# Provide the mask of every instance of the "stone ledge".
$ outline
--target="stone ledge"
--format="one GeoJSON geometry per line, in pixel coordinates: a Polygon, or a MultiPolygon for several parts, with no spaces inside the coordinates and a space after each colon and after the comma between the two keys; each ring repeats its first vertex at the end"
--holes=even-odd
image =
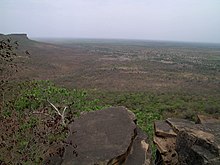
{"type": "Polygon", "coordinates": [[[166,165],[170,164],[171,165],[175,164],[186,165],[215,165],[220,164],[220,120],[217,118],[207,117],[202,115],[198,115],[198,125],[190,121],[181,119],[172,119],[170,118],[165,121],[155,122],[155,131],[154,142],[157,147],[157,157],[156,164],[160,165],[164,164],[166,165]],[[174,131],[176,134],[176,136],[172,136],[174,131]],[[170,129],[173,128],[173,133],[170,129]]]}

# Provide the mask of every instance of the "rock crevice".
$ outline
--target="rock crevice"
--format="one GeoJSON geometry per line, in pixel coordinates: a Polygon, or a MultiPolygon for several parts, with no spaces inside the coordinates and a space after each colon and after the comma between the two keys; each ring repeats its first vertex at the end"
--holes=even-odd
{"type": "Polygon", "coordinates": [[[220,164],[220,120],[216,118],[209,117],[198,115],[198,122],[194,123],[190,121],[181,119],[169,119],[162,121],[155,122],[155,131],[154,142],[156,145],[158,150],[157,153],[157,157],[156,164],[175,165],[214,165],[220,164]]]}

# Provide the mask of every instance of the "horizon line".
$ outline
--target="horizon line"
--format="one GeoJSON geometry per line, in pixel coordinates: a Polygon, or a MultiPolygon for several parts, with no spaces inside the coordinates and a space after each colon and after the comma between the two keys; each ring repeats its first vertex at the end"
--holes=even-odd
{"type": "Polygon", "coordinates": [[[145,41],[162,42],[169,42],[186,43],[190,43],[207,44],[220,44],[220,42],[216,42],[202,41],[192,41],[186,40],[188,41],[184,40],[171,40],[167,39],[169,40],[163,39],[150,39],[134,38],[110,38],[102,37],[104,38],[100,37],[29,37],[32,39],[64,39],[69,40],[67,39],[78,40],[126,40],[130,41],[128,40],[139,41],[145,41]]]}
{"type": "Polygon", "coordinates": [[[26,34],[28,38],[33,39],[64,39],[81,40],[122,40],[145,41],[162,42],[168,42],[185,43],[189,43],[206,44],[220,44],[220,42],[201,41],[196,41],[184,40],[180,40],[164,39],[151,39],[135,38],[123,38],[111,37],[113,38],[109,37],[110,38],[104,37],[33,37],[28,35],[28,33],[22,32],[13,32],[15,33],[11,33],[3,34],[5,33],[0,33],[0,35],[9,35],[24,34],[22,35],[26,34]]]}

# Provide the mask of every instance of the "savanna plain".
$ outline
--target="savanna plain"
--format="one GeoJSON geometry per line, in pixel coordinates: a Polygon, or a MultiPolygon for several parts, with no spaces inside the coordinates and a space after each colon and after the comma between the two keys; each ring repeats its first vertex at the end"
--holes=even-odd
{"type": "Polygon", "coordinates": [[[11,38],[18,41],[20,50],[16,50],[18,55],[15,61],[18,67],[17,72],[13,72],[4,88],[4,99],[1,104],[1,116],[0,127],[2,135],[0,153],[5,153],[0,155],[0,162],[6,163],[39,164],[49,155],[55,150],[60,149],[61,141],[64,140],[68,132],[66,126],[61,124],[60,117],[49,103],[49,101],[61,110],[66,106],[66,116],[65,120],[66,124],[73,122],[74,118],[80,115],[81,112],[86,111],[100,110],[105,107],[114,106],[124,106],[136,114],[138,125],[152,138],[154,121],[170,117],[175,117],[192,120],[195,120],[197,114],[207,114],[213,116],[220,116],[220,44],[178,42],[135,40],[91,39],[41,39],[31,40],[25,37],[19,37],[11,38]],[[23,55],[27,49],[29,55],[23,55]]]}

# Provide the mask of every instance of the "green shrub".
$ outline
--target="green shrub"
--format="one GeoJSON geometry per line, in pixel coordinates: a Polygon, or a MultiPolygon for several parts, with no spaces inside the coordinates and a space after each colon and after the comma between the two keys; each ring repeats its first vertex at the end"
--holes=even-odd
{"type": "Polygon", "coordinates": [[[65,120],[67,124],[73,121],[73,118],[80,114],[83,111],[91,111],[101,109],[104,107],[99,104],[99,99],[88,98],[86,90],[70,90],[55,85],[49,81],[29,81],[18,84],[16,89],[17,93],[9,100],[5,104],[1,113],[0,127],[4,144],[0,149],[1,156],[0,157],[0,162],[8,164],[42,164],[44,159],[57,150],[57,147],[62,148],[63,142],[66,138],[68,134],[68,128],[63,126],[61,123],[61,118],[48,102],[48,100],[54,104],[58,109],[62,111],[63,107],[66,106],[67,110],[65,114],[65,120]]]}

